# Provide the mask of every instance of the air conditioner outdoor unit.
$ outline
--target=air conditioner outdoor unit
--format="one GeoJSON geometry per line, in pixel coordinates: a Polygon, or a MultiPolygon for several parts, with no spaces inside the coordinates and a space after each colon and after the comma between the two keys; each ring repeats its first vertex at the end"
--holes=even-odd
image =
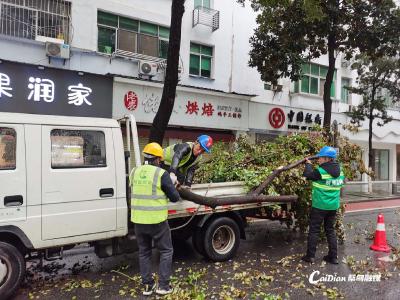
{"type": "Polygon", "coordinates": [[[53,57],[65,59],[69,59],[70,57],[70,46],[67,44],[62,44],[50,42],[46,42],[46,55],[49,57],[53,57]]]}
{"type": "Polygon", "coordinates": [[[158,64],[154,62],[143,61],[139,61],[139,76],[143,75],[151,77],[157,75],[158,68],[158,64]]]}

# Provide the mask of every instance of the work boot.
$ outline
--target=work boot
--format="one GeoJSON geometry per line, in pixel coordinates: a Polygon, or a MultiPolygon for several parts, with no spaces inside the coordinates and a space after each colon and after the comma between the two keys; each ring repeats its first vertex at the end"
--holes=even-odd
{"type": "Polygon", "coordinates": [[[338,259],[334,257],[329,257],[331,256],[327,255],[323,257],[323,260],[331,264],[339,264],[338,259]]]}
{"type": "Polygon", "coordinates": [[[304,256],[300,259],[302,260],[309,263],[314,263],[314,258],[307,255],[304,256]]]}

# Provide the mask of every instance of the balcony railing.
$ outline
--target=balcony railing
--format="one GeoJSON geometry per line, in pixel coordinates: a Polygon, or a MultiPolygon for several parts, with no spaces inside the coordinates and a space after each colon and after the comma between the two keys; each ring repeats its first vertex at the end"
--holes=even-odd
{"type": "Polygon", "coordinates": [[[0,0],[0,34],[6,35],[19,38],[33,39],[33,40],[40,36],[55,38],[64,40],[65,44],[69,42],[70,19],[71,3],[63,0],[0,0]]]}
{"type": "Polygon", "coordinates": [[[219,12],[220,11],[201,6],[197,6],[193,11],[193,27],[194,27],[199,24],[205,25],[211,27],[213,32],[214,31],[218,29],[219,29],[219,12]]]}
{"type": "MultiPolygon", "coordinates": [[[[110,35],[110,39],[108,42],[98,43],[98,51],[109,54],[115,57],[121,57],[134,60],[143,60],[156,62],[158,63],[166,60],[168,48],[168,40],[160,38],[156,36],[149,35],[127,30],[123,29],[106,29],[114,32],[110,35]]],[[[100,26],[98,28],[104,28],[106,27],[100,26]]]]}

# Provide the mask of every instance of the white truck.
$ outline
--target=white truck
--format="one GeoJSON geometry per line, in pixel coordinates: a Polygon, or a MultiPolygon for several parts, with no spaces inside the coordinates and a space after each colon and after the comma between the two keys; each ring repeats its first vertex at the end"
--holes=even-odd
{"type": "MultiPolygon", "coordinates": [[[[136,156],[136,164],[140,164],[136,126],[133,117],[122,120],[9,113],[0,113],[0,299],[5,299],[14,293],[24,278],[27,259],[34,257],[50,260],[61,259],[65,251],[80,243],[89,243],[100,258],[135,251],[137,247],[133,230],[130,220],[130,203],[127,179],[130,169],[129,151],[132,137],[136,156]],[[126,129],[127,135],[125,139],[128,144],[124,146],[123,133],[126,129]]],[[[194,248],[201,254],[214,261],[222,261],[232,258],[236,253],[241,238],[245,238],[246,216],[266,218],[267,207],[272,203],[265,203],[225,206],[212,209],[184,200],[169,205],[169,221],[176,238],[192,238],[194,248]]],[[[210,196],[224,196],[243,195],[245,191],[242,182],[218,183],[194,185],[192,191],[199,194],[210,196]]]]}

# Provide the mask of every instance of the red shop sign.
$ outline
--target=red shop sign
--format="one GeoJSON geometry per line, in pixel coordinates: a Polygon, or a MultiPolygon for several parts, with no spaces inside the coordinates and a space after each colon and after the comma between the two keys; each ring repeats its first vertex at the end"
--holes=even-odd
{"type": "Polygon", "coordinates": [[[125,94],[124,99],[124,104],[127,109],[131,111],[135,110],[137,108],[138,104],[138,97],[135,92],[131,91],[129,91],[125,94]]]}
{"type": "Polygon", "coordinates": [[[280,108],[273,108],[269,113],[269,122],[273,128],[277,129],[282,127],[284,125],[285,121],[285,115],[284,111],[280,108]]]}

